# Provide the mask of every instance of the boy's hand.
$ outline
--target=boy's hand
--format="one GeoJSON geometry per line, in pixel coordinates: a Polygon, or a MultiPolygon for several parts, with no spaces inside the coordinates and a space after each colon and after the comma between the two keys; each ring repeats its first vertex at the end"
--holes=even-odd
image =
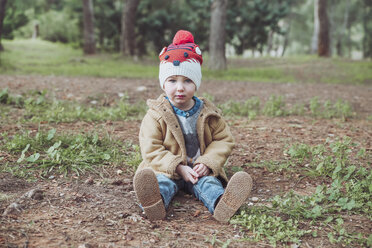
{"type": "Polygon", "coordinates": [[[176,171],[186,182],[190,182],[193,184],[197,183],[199,175],[190,167],[186,165],[179,164],[176,169],[176,171]]]}
{"type": "Polygon", "coordinates": [[[198,177],[208,176],[211,172],[211,170],[205,165],[201,163],[196,165],[195,165],[193,169],[198,175],[198,177]]]}

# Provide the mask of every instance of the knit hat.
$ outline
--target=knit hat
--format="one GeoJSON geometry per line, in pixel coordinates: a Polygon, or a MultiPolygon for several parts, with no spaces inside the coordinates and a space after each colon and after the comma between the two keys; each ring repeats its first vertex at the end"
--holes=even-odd
{"type": "Polygon", "coordinates": [[[184,30],[179,30],[174,37],[173,43],[168,46],[163,48],[159,55],[160,60],[159,71],[159,77],[160,85],[162,89],[167,78],[174,75],[181,75],[186,77],[192,80],[195,84],[197,89],[200,87],[202,75],[201,70],[201,65],[203,61],[202,57],[202,53],[198,45],[195,44],[193,35],[189,32],[184,30]]]}

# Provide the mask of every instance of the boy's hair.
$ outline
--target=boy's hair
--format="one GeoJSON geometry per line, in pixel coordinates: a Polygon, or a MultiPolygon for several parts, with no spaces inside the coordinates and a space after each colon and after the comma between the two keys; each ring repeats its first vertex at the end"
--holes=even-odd
{"type": "Polygon", "coordinates": [[[167,47],[163,48],[159,55],[160,62],[159,69],[159,77],[160,85],[162,89],[167,78],[171,76],[177,75],[181,75],[186,77],[192,80],[196,84],[196,89],[200,88],[202,75],[201,70],[201,66],[203,61],[202,57],[202,53],[198,45],[195,44],[193,35],[188,31],[183,30],[179,30],[174,37],[173,42],[167,47]]]}

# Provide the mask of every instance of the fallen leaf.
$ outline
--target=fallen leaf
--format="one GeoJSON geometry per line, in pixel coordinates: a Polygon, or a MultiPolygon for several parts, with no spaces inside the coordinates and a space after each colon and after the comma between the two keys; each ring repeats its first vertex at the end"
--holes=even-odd
{"type": "Polygon", "coordinates": [[[200,215],[201,211],[200,210],[196,210],[193,215],[193,217],[198,217],[200,215]]]}

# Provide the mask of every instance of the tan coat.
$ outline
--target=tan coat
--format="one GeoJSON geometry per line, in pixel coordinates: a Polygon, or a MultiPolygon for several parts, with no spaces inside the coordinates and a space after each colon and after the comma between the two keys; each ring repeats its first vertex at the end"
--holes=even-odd
{"type": "MultiPolygon", "coordinates": [[[[180,176],[175,172],[176,168],[179,164],[187,165],[187,160],[186,149],[183,134],[177,118],[168,100],[166,100],[163,93],[157,100],[148,100],[147,103],[149,109],[142,122],[139,135],[140,146],[143,160],[139,166],[138,170],[146,167],[150,167],[157,173],[161,173],[172,179],[180,179],[180,176]]],[[[227,178],[223,167],[234,146],[234,142],[233,137],[227,124],[221,115],[221,111],[212,103],[205,99],[199,98],[205,103],[197,121],[197,132],[200,145],[200,151],[201,155],[195,162],[195,164],[202,163],[209,167],[212,171],[212,175],[220,178],[223,184],[226,184],[227,178]]]]}

